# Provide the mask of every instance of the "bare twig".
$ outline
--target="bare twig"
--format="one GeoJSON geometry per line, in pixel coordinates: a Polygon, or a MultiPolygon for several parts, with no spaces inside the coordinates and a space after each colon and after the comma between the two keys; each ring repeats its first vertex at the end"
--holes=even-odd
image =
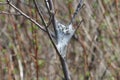
{"type": "Polygon", "coordinates": [[[6,2],[0,2],[0,5],[6,5],[8,3],[6,2]]]}
{"type": "Polygon", "coordinates": [[[39,80],[39,70],[38,57],[38,48],[37,37],[36,30],[32,32],[34,32],[33,35],[34,33],[33,37],[35,41],[34,52],[35,52],[35,56],[36,62],[35,60],[36,68],[36,76],[37,80],[39,80]]]}
{"type": "Polygon", "coordinates": [[[49,16],[52,16],[50,15],[51,13],[49,7],[49,5],[48,0],[44,0],[46,8],[47,8],[49,16]]]}
{"type": "Polygon", "coordinates": [[[109,66],[107,66],[102,75],[100,78],[100,80],[103,80],[105,76],[109,66]]]}
{"type": "Polygon", "coordinates": [[[19,68],[20,72],[20,76],[21,80],[24,80],[24,76],[23,69],[22,62],[19,58],[18,60],[19,68]]]}
{"type": "Polygon", "coordinates": [[[5,11],[1,11],[0,14],[11,15],[15,15],[19,16],[21,14],[17,13],[10,13],[5,11]]]}
{"type": "Polygon", "coordinates": [[[78,23],[76,30],[75,28],[75,33],[77,31],[80,26],[78,25],[81,25],[82,21],[83,22],[85,21],[82,19],[79,24],[78,23]]]}
{"type": "Polygon", "coordinates": [[[46,5],[47,11],[48,9],[49,16],[52,17],[52,23],[54,31],[55,37],[56,39],[57,37],[56,25],[55,12],[53,2],[53,0],[44,0],[46,5]]]}
{"type": "Polygon", "coordinates": [[[79,4],[78,4],[76,9],[75,12],[74,12],[70,22],[70,24],[74,22],[73,21],[80,10],[84,5],[84,3],[82,6],[82,1],[84,0],[80,0],[79,4]]]}
{"type": "Polygon", "coordinates": [[[46,29],[48,33],[48,35],[57,53],[59,57],[62,67],[65,79],[66,80],[71,80],[70,75],[68,68],[67,62],[66,62],[65,58],[62,57],[59,52],[58,49],[55,44],[54,41],[53,41],[51,36],[49,32],[47,26],[46,29]]]}
{"type": "Polygon", "coordinates": [[[37,2],[36,0],[33,0],[34,3],[37,11],[41,19],[44,26],[46,26],[46,24],[42,15],[41,11],[38,7],[37,2]]]}

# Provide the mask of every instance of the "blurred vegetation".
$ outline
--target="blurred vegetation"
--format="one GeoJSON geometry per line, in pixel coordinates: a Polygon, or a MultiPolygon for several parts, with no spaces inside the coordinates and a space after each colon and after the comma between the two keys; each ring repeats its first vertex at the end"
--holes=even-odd
{"type": "MultiPolygon", "coordinates": [[[[74,27],[76,27],[78,23],[79,23],[82,18],[85,21],[81,24],[79,29],[77,30],[76,35],[78,39],[77,40],[73,39],[71,41],[68,47],[67,56],[67,60],[71,74],[72,80],[120,80],[120,24],[120,1],[118,0],[84,0],[85,5],[81,10],[74,22],[74,27]]],[[[0,0],[0,79],[3,80],[37,80],[37,76],[39,80],[62,80],[63,76],[63,75],[60,63],[55,51],[47,35],[28,20],[22,16],[16,11],[8,5],[6,4],[2,4],[6,2],[6,0],[5,0],[0,0]],[[11,13],[12,14],[7,14],[7,13],[11,13]]],[[[54,2],[54,6],[56,10],[56,14],[55,15],[60,22],[66,25],[68,24],[74,11],[75,10],[79,0],[53,0],[54,2]]],[[[42,23],[37,12],[36,11],[32,0],[11,0],[14,5],[20,9],[29,16],[34,19],[42,25],[42,23]]],[[[48,23],[48,19],[49,20],[47,11],[45,7],[44,0],[37,0],[40,9],[42,9],[44,18],[48,23]]]]}

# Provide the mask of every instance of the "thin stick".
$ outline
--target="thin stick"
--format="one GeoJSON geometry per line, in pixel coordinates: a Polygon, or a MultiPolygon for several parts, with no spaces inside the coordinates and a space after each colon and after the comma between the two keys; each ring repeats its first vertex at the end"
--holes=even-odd
{"type": "Polygon", "coordinates": [[[0,2],[0,5],[6,5],[8,3],[6,2],[0,2]]]}
{"type": "Polygon", "coordinates": [[[74,22],[73,21],[78,13],[85,4],[82,5],[82,0],[80,0],[79,4],[78,4],[76,9],[75,12],[74,12],[70,22],[70,24],[74,22]]]}
{"type": "Polygon", "coordinates": [[[44,0],[46,5],[46,7],[48,11],[50,17],[52,17],[52,23],[55,35],[55,38],[57,38],[57,34],[56,25],[55,12],[53,2],[52,0],[44,0]]]}
{"type": "Polygon", "coordinates": [[[19,16],[20,14],[15,13],[11,13],[4,11],[0,11],[0,14],[11,15],[15,15],[19,16]]]}
{"type": "Polygon", "coordinates": [[[43,17],[41,12],[38,7],[37,2],[36,0],[33,0],[34,3],[37,11],[41,19],[44,26],[46,26],[46,24],[43,17]]]}

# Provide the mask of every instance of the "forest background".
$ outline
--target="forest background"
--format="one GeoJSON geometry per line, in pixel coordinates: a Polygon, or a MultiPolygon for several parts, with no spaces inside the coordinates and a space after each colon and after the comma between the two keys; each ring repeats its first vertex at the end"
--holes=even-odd
{"type": "MultiPolygon", "coordinates": [[[[82,18],[84,20],[75,34],[77,39],[72,39],[68,47],[67,54],[67,61],[70,71],[72,79],[73,80],[89,80],[87,79],[94,80],[120,80],[120,1],[118,0],[84,0],[83,2],[85,5],[78,14],[74,22],[74,26],[78,26],[77,25],[80,21],[82,18]]],[[[63,77],[63,73],[62,71],[60,62],[55,50],[50,41],[46,33],[45,33],[41,30],[34,24],[30,21],[17,12],[17,11],[9,6],[6,2],[6,0],[0,0],[0,80],[61,80],[63,77]]],[[[79,1],[80,0],[53,0],[56,13],[55,14],[56,18],[63,24],[67,25],[69,22],[74,11],[79,1]]],[[[11,0],[14,5],[35,20],[40,24],[42,25],[42,23],[39,17],[39,15],[36,11],[35,6],[33,2],[33,0],[11,0]]],[[[42,12],[45,20],[48,21],[48,13],[47,13],[45,5],[44,0],[37,0],[40,9],[42,9],[42,12]]]]}

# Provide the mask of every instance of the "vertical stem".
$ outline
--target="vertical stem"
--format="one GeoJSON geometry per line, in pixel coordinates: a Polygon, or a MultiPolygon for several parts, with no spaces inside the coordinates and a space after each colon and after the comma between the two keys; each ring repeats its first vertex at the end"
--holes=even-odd
{"type": "Polygon", "coordinates": [[[120,21],[119,10],[118,5],[119,7],[119,1],[117,0],[115,0],[116,8],[117,15],[118,27],[120,27],[120,21]]]}
{"type": "Polygon", "coordinates": [[[36,34],[37,36],[36,31],[36,30],[35,28],[35,33],[33,33],[34,35],[35,44],[34,49],[35,55],[35,59],[36,71],[36,76],[37,80],[39,79],[39,72],[38,59],[38,51],[37,38],[36,34]]]}
{"type": "Polygon", "coordinates": [[[60,59],[63,71],[65,79],[66,80],[71,80],[70,74],[67,63],[65,58],[60,57],[60,59]]]}
{"type": "Polygon", "coordinates": [[[83,49],[83,53],[84,63],[84,80],[88,80],[89,76],[87,75],[88,67],[88,63],[87,58],[88,56],[86,50],[86,46],[84,42],[85,41],[80,40],[82,39],[80,36],[79,41],[83,49]]]}

